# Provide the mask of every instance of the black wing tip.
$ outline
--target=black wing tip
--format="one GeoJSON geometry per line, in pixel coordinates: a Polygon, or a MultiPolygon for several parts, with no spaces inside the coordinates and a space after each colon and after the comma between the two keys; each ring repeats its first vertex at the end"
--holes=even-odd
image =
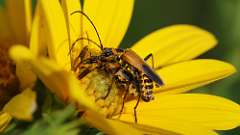
{"type": "Polygon", "coordinates": [[[163,83],[162,79],[159,78],[156,82],[159,86],[160,86],[164,85],[164,81],[163,83]]]}
{"type": "Polygon", "coordinates": [[[147,73],[147,74],[149,77],[151,79],[159,85],[159,86],[164,85],[164,83],[160,77],[155,73],[153,69],[146,65],[142,65],[145,73],[147,73]]]}

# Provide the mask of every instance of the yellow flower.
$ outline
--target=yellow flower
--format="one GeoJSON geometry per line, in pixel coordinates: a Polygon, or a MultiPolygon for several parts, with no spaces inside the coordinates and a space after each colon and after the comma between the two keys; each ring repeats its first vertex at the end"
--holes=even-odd
{"type": "Polygon", "coordinates": [[[31,90],[31,88],[36,77],[33,74],[29,69],[24,63],[18,62],[14,63],[8,56],[8,51],[10,47],[14,44],[20,44],[28,46],[29,42],[29,37],[31,29],[31,22],[32,18],[31,11],[31,0],[20,1],[8,0],[5,3],[5,7],[0,6],[0,18],[1,22],[0,27],[0,52],[1,56],[0,61],[1,68],[0,75],[0,133],[5,129],[13,117],[20,120],[26,120],[28,121],[32,119],[32,114],[36,108],[36,104],[35,102],[36,96],[35,92],[31,90]]]}
{"type": "MultiPolygon", "coordinates": [[[[81,111],[85,111],[83,118],[92,125],[108,134],[176,134],[199,135],[206,134],[213,135],[217,134],[214,130],[225,130],[237,127],[240,123],[240,109],[239,105],[227,99],[220,97],[203,94],[181,94],[192,89],[226,77],[235,72],[235,68],[230,64],[218,60],[204,59],[193,59],[216,45],[216,39],[208,32],[197,27],[189,25],[174,25],[157,31],[147,36],[133,46],[132,49],[143,58],[151,52],[155,58],[154,65],[158,67],[156,71],[164,81],[164,86],[154,90],[155,100],[150,102],[140,102],[137,110],[138,124],[134,123],[133,108],[137,100],[132,100],[125,103],[124,109],[119,119],[111,118],[107,118],[100,113],[96,103],[86,94],[87,84],[95,80],[99,75],[86,79],[78,80],[71,69],[72,59],[75,55],[69,55],[69,49],[74,41],[81,36],[85,36],[88,32],[88,37],[97,42],[97,37],[91,26],[85,21],[81,22],[81,15],[70,15],[72,12],[81,10],[81,6],[78,0],[62,0],[62,4],[57,0],[41,0],[37,5],[37,9],[35,19],[33,25],[34,32],[31,38],[34,44],[32,44],[34,49],[30,50],[22,46],[16,46],[11,49],[10,56],[16,61],[22,61],[30,64],[33,70],[44,83],[48,87],[62,99],[67,102],[77,102],[81,111]],[[46,48],[48,48],[48,54],[49,58],[43,55],[46,48]]],[[[83,8],[84,12],[92,19],[98,30],[105,47],[118,47],[127,29],[132,13],[134,0],[85,0],[83,8]]],[[[74,51],[80,51],[85,42],[78,42],[74,51]]],[[[97,82],[96,89],[100,89],[101,86],[97,86],[102,82],[97,82]]]]}

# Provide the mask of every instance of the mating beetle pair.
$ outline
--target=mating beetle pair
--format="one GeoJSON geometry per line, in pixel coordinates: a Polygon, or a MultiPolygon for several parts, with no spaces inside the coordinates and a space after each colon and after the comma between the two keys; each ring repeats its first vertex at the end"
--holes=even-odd
{"type": "Polygon", "coordinates": [[[113,79],[111,84],[107,93],[103,98],[107,97],[111,89],[113,82],[116,84],[119,89],[123,89],[126,93],[123,98],[122,110],[124,106],[124,101],[127,96],[130,87],[134,89],[134,93],[138,98],[137,102],[134,108],[135,123],[137,120],[137,114],[136,110],[140,100],[141,99],[146,102],[154,99],[153,93],[154,83],[158,87],[164,84],[161,79],[154,71],[146,62],[150,57],[153,59],[152,53],[143,59],[130,49],[108,48],[104,48],[102,44],[101,39],[94,24],[88,16],[84,12],[80,11],[76,11],[71,14],[79,13],[86,17],[91,24],[94,28],[98,37],[100,44],[98,44],[94,41],[88,38],[80,37],[73,43],[72,47],[80,40],[86,40],[96,45],[101,49],[101,53],[98,55],[85,57],[89,50],[87,46],[83,48],[79,55],[80,63],[76,64],[75,68],[79,68],[86,67],[86,65],[90,65],[89,67],[84,69],[78,76],[79,79],[81,79],[87,75],[87,74],[96,69],[101,69],[107,73],[111,74],[113,79]],[[91,65],[95,65],[94,67],[91,65]]]}

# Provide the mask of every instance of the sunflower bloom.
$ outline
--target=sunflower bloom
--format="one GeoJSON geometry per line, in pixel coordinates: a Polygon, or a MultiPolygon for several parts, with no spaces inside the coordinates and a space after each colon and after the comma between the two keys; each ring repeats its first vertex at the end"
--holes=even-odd
{"type": "Polygon", "coordinates": [[[30,89],[32,86],[35,79],[34,75],[24,63],[18,62],[14,63],[8,56],[8,52],[9,48],[15,44],[20,44],[28,47],[29,41],[29,37],[31,29],[31,1],[28,0],[24,1],[19,1],[9,0],[5,2],[5,7],[0,6],[0,18],[1,22],[0,27],[0,52],[1,56],[0,61],[1,68],[0,75],[0,105],[1,109],[0,114],[0,133],[5,129],[12,118],[16,118],[20,120],[28,120],[28,121],[32,119],[32,114],[36,108],[36,104],[35,102],[36,96],[35,92],[30,89]]]}
{"type": "MultiPolygon", "coordinates": [[[[168,134],[173,135],[177,134],[198,135],[206,134],[213,135],[217,134],[214,130],[227,130],[239,126],[240,122],[240,109],[239,105],[225,98],[200,93],[190,94],[183,93],[196,88],[205,85],[228,76],[235,72],[235,68],[230,64],[222,61],[210,59],[193,59],[215,46],[217,42],[214,36],[210,33],[198,27],[189,25],[174,25],[155,31],[133,45],[132,49],[142,58],[152,53],[155,58],[154,64],[157,72],[164,82],[163,86],[154,90],[155,100],[148,102],[140,102],[137,111],[138,123],[134,122],[133,109],[137,100],[129,100],[125,102],[125,105],[120,117],[114,117],[114,110],[119,108],[111,108],[119,105],[118,99],[119,95],[109,95],[108,101],[100,100],[96,102],[96,97],[99,91],[104,90],[105,83],[108,79],[105,74],[101,74],[94,71],[84,79],[78,80],[76,77],[76,71],[72,70],[73,61],[84,46],[87,45],[91,46],[84,41],[76,43],[76,47],[70,51],[74,54],[69,54],[72,43],[78,38],[87,36],[94,41],[98,42],[96,34],[91,25],[80,14],[70,15],[75,11],[83,10],[92,20],[97,28],[104,47],[108,47],[117,48],[126,32],[132,14],[134,2],[133,0],[112,1],[108,0],[85,0],[82,8],[78,0],[63,0],[61,4],[56,0],[41,0],[37,5],[37,11],[33,25],[33,29],[39,32],[33,32],[32,39],[35,50],[30,50],[22,46],[16,46],[11,49],[10,56],[16,61],[21,61],[29,64],[33,70],[44,83],[48,87],[64,101],[78,103],[79,110],[85,112],[82,117],[93,126],[109,134],[168,134]],[[107,102],[111,100],[116,104],[106,107],[107,102]],[[42,51],[48,48],[48,59],[42,51]],[[41,43],[43,38],[46,43],[41,43]],[[110,118],[108,114],[112,114],[110,118]]],[[[122,91],[114,88],[110,92],[122,91]]],[[[92,49],[95,54],[94,46],[92,49]]]]}

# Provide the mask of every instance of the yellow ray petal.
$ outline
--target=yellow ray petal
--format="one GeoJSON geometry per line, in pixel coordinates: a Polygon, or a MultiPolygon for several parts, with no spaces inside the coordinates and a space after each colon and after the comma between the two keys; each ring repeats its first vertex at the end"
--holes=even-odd
{"type": "Polygon", "coordinates": [[[37,7],[36,5],[35,13],[33,21],[31,34],[30,41],[30,49],[32,53],[36,56],[46,55],[47,53],[47,40],[50,40],[45,37],[46,32],[46,25],[43,24],[43,15],[41,11],[40,13],[39,6],[39,2],[37,2],[37,7]],[[45,28],[43,28],[44,26],[45,28]]]}
{"type": "MultiPolygon", "coordinates": [[[[76,11],[81,11],[81,5],[79,0],[63,0],[62,3],[62,5],[66,21],[68,33],[69,41],[69,46],[73,46],[72,45],[79,37],[80,39],[82,29],[80,29],[81,23],[81,18],[80,14],[71,14],[76,11]]],[[[71,60],[74,60],[77,56],[82,48],[82,46],[81,42],[77,42],[71,50],[71,60]]]]}
{"type": "Polygon", "coordinates": [[[14,33],[16,41],[16,43],[19,43],[27,45],[28,44],[29,36],[31,29],[32,10],[32,5],[31,0],[11,0],[7,0],[6,3],[7,10],[8,12],[8,16],[10,20],[10,25],[14,33]]]}
{"type": "MultiPolygon", "coordinates": [[[[0,18],[1,22],[0,27],[0,40],[2,43],[7,42],[11,41],[11,40],[13,37],[14,36],[12,32],[11,31],[9,24],[9,22],[7,18],[7,14],[5,9],[4,8],[0,6],[0,18]]],[[[0,44],[2,45],[4,44],[0,44]]]]}
{"type": "Polygon", "coordinates": [[[145,134],[153,135],[157,134],[155,135],[180,135],[180,133],[175,133],[177,132],[167,130],[154,127],[144,125],[133,123],[126,122],[126,123],[135,128],[139,130],[145,134]]]}
{"type": "Polygon", "coordinates": [[[37,79],[35,74],[32,71],[30,65],[27,64],[23,62],[16,62],[16,74],[20,82],[20,88],[22,89],[26,89],[27,87],[31,87],[35,84],[34,83],[36,80],[37,79]]]}
{"type": "Polygon", "coordinates": [[[14,45],[14,46],[10,48],[9,53],[10,58],[14,60],[15,62],[24,61],[32,61],[30,60],[34,59],[34,57],[31,51],[27,48],[22,45],[14,45]]]}
{"type": "Polygon", "coordinates": [[[48,87],[61,98],[65,101],[70,102],[77,102],[80,107],[84,107],[92,109],[97,109],[93,100],[90,99],[86,94],[84,90],[80,84],[79,86],[79,82],[75,76],[71,73],[59,68],[56,68],[56,63],[45,58],[40,58],[32,63],[33,69],[44,83],[47,87],[48,87]]]}
{"type": "Polygon", "coordinates": [[[126,124],[116,120],[112,120],[104,118],[104,116],[100,115],[100,114],[88,111],[87,112],[83,114],[85,115],[83,117],[88,123],[104,132],[105,133],[115,135],[129,134],[133,135],[137,135],[144,134],[140,132],[142,131],[136,129],[132,126],[128,124],[126,124]]]}
{"type": "Polygon", "coordinates": [[[234,73],[236,70],[232,65],[221,61],[216,60],[204,59],[201,59],[197,60],[193,60],[180,63],[171,65],[158,70],[156,71],[163,80],[164,84],[162,87],[156,89],[155,92],[163,92],[160,94],[171,94],[185,92],[192,89],[212,82],[226,77],[234,73]]]}
{"type": "Polygon", "coordinates": [[[10,49],[10,55],[13,60],[25,62],[30,65],[32,69],[44,83],[48,88],[60,98],[64,101],[69,102],[73,100],[79,103],[79,106],[84,107],[86,107],[92,109],[96,109],[95,104],[86,94],[84,90],[80,84],[79,86],[79,82],[77,79],[72,73],[68,72],[62,67],[58,65],[55,61],[50,60],[43,57],[34,58],[32,53],[26,47],[20,46],[15,46],[10,49]]]}
{"type": "Polygon", "coordinates": [[[3,110],[4,111],[8,113],[12,116],[18,119],[23,120],[32,120],[32,115],[34,111],[35,111],[37,106],[36,101],[36,93],[30,89],[26,89],[21,93],[12,98],[4,107],[3,110]]]}
{"type": "Polygon", "coordinates": [[[195,26],[187,25],[174,25],[159,30],[152,33],[147,36],[141,40],[132,47],[134,51],[135,51],[143,58],[149,54],[152,53],[155,59],[154,63],[156,67],[160,67],[169,64],[175,63],[177,62],[189,60],[198,56],[205,52],[216,45],[217,42],[214,36],[210,33],[202,29],[195,26]]]}
{"type": "MultiPolygon", "coordinates": [[[[120,121],[107,119],[102,116],[99,114],[93,112],[87,111],[83,116],[84,119],[93,126],[99,129],[108,134],[117,134],[115,135],[122,134],[132,134],[143,135],[147,134],[156,135],[178,135],[182,134],[191,135],[216,135],[218,134],[213,131],[202,127],[197,126],[193,129],[189,127],[195,126],[194,124],[190,125],[179,125],[179,123],[176,129],[176,127],[172,128],[174,126],[164,125],[152,125],[150,126],[137,124],[129,122],[133,119],[132,115],[128,116],[124,114],[123,117],[128,117],[126,121],[122,116],[121,119],[123,119],[124,123],[120,121]]],[[[175,126],[177,125],[176,123],[175,126]]]]}
{"type": "Polygon", "coordinates": [[[70,39],[73,41],[75,41],[77,37],[78,39],[80,36],[80,17],[79,13],[78,15],[71,15],[72,13],[76,11],[80,11],[81,9],[80,1],[78,0],[63,0],[62,3],[63,11],[64,11],[67,24],[68,32],[70,35],[70,39]]]}
{"type": "MultiPolygon", "coordinates": [[[[143,124],[153,126],[161,127],[162,125],[166,125],[173,128],[180,128],[174,126],[178,126],[177,125],[181,127],[188,126],[192,124],[197,126],[192,126],[190,130],[194,130],[194,128],[198,127],[197,125],[210,129],[215,130],[225,130],[234,128],[240,125],[240,106],[232,101],[220,97],[203,94],[182,94],[162,96],[158,94],[156,96],[156,100],[148,103],[144,102],[140,103],[137,109],[137,116],[139,124],[143,124]]],[[[133,107],[136,103],[136,101],[132,101],[126,104],[124,113],[122,115],[121,120],[127,121],[131,121],[133,112],[133,107]]]]}
{"type": "MultiPolygon", "coordinates": [[[[147,125],[142,125],[138,123],[139,124],[132,123],[130,124],[134,127],[144,132],[145,130],[146,134],[167,135],[219,135],[214,131],[209,129],[202,126],[197,125],[193,123],[178,123],[170,122],[166,120],[167,121],[162,121],[166,123],[159,123],[156,125],[152,124],[151,126],[147,125]]],[[[123,117],[126,117],[130,118],[129,116],[123,115],[123,117]]],[[[123,121],[126,122],[126,121],[124,119],[123,121]]],[[[127,122],[127,123],[131,123],[129,122],[127,122]]],[[[148,118],[147,116],[146,118],[148,118]]],[[[125,118],[121,118],[123,119],[125,118]]],[[[156,117],[155,118],[156,120],[156,117]]]]}
{"type": "Polygon", "coordinates": [[[7,114],[9,113],[4,112],[0,112],[0,133],[4,131],[5,128],[6,130],[6,128],[10,122],[12,118],[11,115],[7,114]]]}
{"type": "Polygon", "coordinates": [[[51,58],[57,61],[57,63],[64,67],[65,69],[70,70],[71,66],[70,63],[70,59],[68,54],[69,52],[69,45],[68,41],[67,30],[64,15],[62,9],[58,0],[50,0],[52,1],[46,0],[42,0],[40,1],[39,2],[39,9],[43,14],[43,24],[47,26],[45,26],[43,27],[45,34],[45,39],[47,42],[49,54],[50,58],[51,58]]]}
{"type": "MultiPolygon", "coordinates": [[[[20,51],[16,51],[14,52],[9,52],[10,55],[13,60],[14,58],[16,65],[16,74],[20,82],[20,87],[21,89],[25,89],[29,87],[32,87],[33,86],[35,81],[36,81],[36,76],[32,71],[30,65],[20,60],[20,59],[24,59],[19,57],[20,54],[25,59],[31,59],[33,56],[31,54],[20,51]]],[[[12,48],[20,46],[20,48],[24,45],[14,45],[12,48]]]]}
{"type": "MultiPolygon", "coordinates": [[[[134,0],[85,0],[84,3],[84,11],[91,19],[98,30],[99,33],[101,38],[104,45],[104,47],[112,47],[117,48],[120,43],[127,30],[132,14],[134,2],[134,0]]],[[[97,42],[99,41],[96,37],[96,32],[94,32],[93,27],[89,26],[89,22],[85,23],[85,20],[84,23],[84,32],[87,31],[89,35],[90,38],[97,42]]]]}
{"type": "MultiPolygon", "coordinates": [[[[62,67],[57,65],[55,62],[56,65],[51,64],[46,65],[46,63],[44,64],[38,60],[36,63],[36,59],[33,54],[29,49],[19,45],[16,45],[12,47],[9,52],[11,58],[15,61],[19,63],[22,63],[29,67],[30,70],[32,71],[34,67],[36,68],[40,68],[42,70],[38,71],[38,69],[36,75],[40,76],[41,79],[46,80],[45,82],[50,85],[53,85],[49,81],[47,77],[48,75],[49,77],[51,73],[55,71],[56,72],[62,70],[62,67]],[[38,65],[42,65],[39,67],[38,66],[38,65]]],[[[69,95],[66,94],[67,91],[62,89],[61,90],[57,91],[57,95],[62,98],[65,99],[64,97],[69,95]]],[[[56,93],[55,89],[53,88],[54,91],[52,92],[56,93]]],[[[51,86],[51,88],[54,87],[55,86],[51,86]]]]}

